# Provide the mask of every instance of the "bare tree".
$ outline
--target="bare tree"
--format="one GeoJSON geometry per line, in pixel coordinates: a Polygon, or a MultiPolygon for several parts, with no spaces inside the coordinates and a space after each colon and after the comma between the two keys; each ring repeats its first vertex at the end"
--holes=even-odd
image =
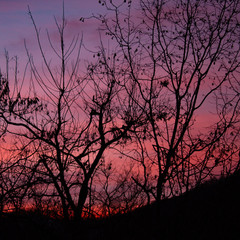
{"type": "MultiPolygon", "coordinates": [[[[117,3],[105,0],[100,2],[109,10],[109,15],[99,15],[93,16],[101,21],[100,30],[106,34],[112,41],[111,45],[113,50],[111,58],[117,59],[117,66],[114,66],[113,72],[116,76],[120,76],[119,85],[124,86],[132,101],[145,116],[141,130],[139,128],[131,135],[133,143],[130,147],[136,150],[128,156],[141,164],[143,174],[133,178],[137,185],[142,187],[146,194],[151,196],[159,202],[162,198],[179,194],[186,191],[196,184],[200,183],[205,179],[222,172],[224,174],[235,171],[239,164],[238,152],[239,148],[239,84],[237,80],[239,76],[239,57],[240,46],[239,41],[240,27],[239,16],[240,2],[236,0],[231,1],[227,0],[216,1],[208,0],[178,0],[174,1],[154,0],[124,1],[117,3]],[[205,127],[201,118],[203,115],[209,118],[205,127]]],[[[103,59],[104,65],[110,68],[109,61],[103,59]]]]}
{"type": "MultiPolygon", "coordinates": [[[[26,145],[22,146],[20,141],[17,143],[19,148],[21,145],[21,149],[17,148],[15,143],[17,142],[17,135],[14,142],[12,141],[13,146],[7,146],[6,142],[7,124],[1,117],[0,119],[1,128],[0,131],[0,137],[1,145],[0,149],[1,153],[0,168],[0,214],[4,211],[13,210],[17,212],[23,208],[25,203],[28,199],[27,194],[33,174],[34,168],[30,161],[27,161],[28,157],[28,150],[26,145]]],[[[9,98],[10,94],[9,89],[8,75],[8,71],[6,71],[6,76],[0,75],[0,115],[7,113],[9,110],[9,98]]],[[[7,69],[9,62],[9,57],[7,52],[5,52],[7,69]]]]}
{"type": "MultiPolygon", "coordinates": [[[[89,62],[86,73],[80,75],[80,54],[82,43],[80,36],[75,36],[69,43],[65,39],[65,29],[67,24],[64,14],[60,23],[56,20],[56,24],[59,35],[59,46],[52,42],[51,35],[48,31],[47,36],[52,51],[55,55],[52,59],[48,59],[41,41],[41,36],[33,17],[29,9],[29,14],[35,30],[37,41],[43,62],[42,70],[37,67],[26,45],[31,75],[28,92],[15,87],[15,93],[8,92],[6,105],[0,116],[9,127],[7,132],[13,136],[18,136],[31,150],[32,155],[27,158],[35,163],[33,182],[42,187],[29,190],[31,196],[50,197],[60,201],[63,213],[65,219],[69,219],[71,214],[76,219],[81,219],[91,185],[91,180],[106,151],[111,154],[110,148],[127,141],[128,133],[139,120],[127,114],[131,107],[129,98],[124,88],[117,84],[118,78],[98,60],[95,64],[89,62]],[[38,188],[42,190],[37,192],[38,188]]],[[[98,52],[98,59],[102,53],[98,52]]],[[[11,82],[10,76],[7,81],[11,82]]]]}
{"type": "Polygon", "coordinates": [[[131,164],[126,164],[126,162],[122,165],[117,164],[112,161],[107,163],[103,161],[103,163],[99,166],[99,170],[94,178],[96,178],[95,185],[93,189],[93,194],[92,198],[93,204],[92,204],[95,209],[95,213],[102,217],[111,216],[118,213],[125,213],[131,211],[137,207],[140,207],[144,205],[146,201],[145,196],[141,188],[134,184],[133,180],[131,177],[133,173],[134,169],[134,165],[130,163],[131,164]]]}
{"type": "Polygon", "coordinates": [[[44,203],[48,206],[55,203],[58,210],[59,202],[64,219],[68,219],[73,215],[75,219],[80,219],[85,213],[92,214],[97,206],[101,206],[107,215],[132,209],[145,203],[183,193],[210,177],[229,174],[239,169],[239,60],[239,39],[240,30],[239,17],[240,1],[219,0],[173,1],[155,0],[123,1],[118,4],[111,1],[104,0],[100,2],[109,10],[109,15],[93,16],[101,21],[100,33],[104,32],[106,36],[100,35],[100,45],[97,51],[93,54],[94,62],[87,60],[85,73],[81,68],[80,56],[82,45],[82,37],[77,36],[68,41],[65,34],[67,24],[64,14],[60,23],[55,19],[59,39],[57,43],[52,41],[51,34],[47,30],[46,35],[53,54],[49,59],[42,43],[42,38],[30,10],[29,15],[32,21],[43,64],[42,68],[38,67],[25,43],[28,60],[26,68],[31,73],[20,82],[16,69],[13,78],[9,72],[9,58],[6,54],[7,69],[5,75],[0,74],[0,127],[1,135],[13,136],[15,140],[14,147],[18,156],[6,164],[1,161],[1,198],[7,199],[18,208],[22,204],[24,199],[32,199],[40,209],[44,203]],[[118,172],[113,159],[127,158],[126,163],[134,160],[134,168],[124,172],[118,172]],[[202,115],[212,119],[206,122],[202,120],[202,115]],[[23,88],[27,81],[29,89],[23,88]],[[18,178],[12,179],[13,174],[18,178]]]}
{"type": "Polygon", "coordinates": [[[1,190],[0,196],[1,212],[7,211],[9,210],[17,212],[24,209],[26,205],[29,200],[28,191],[36,182],[33,181],[33,178],[36,167],[36,163],[29,160],[28,152],[22,149],[18,151],[15,147],[11,147],[13,150],[7,149],[1,149],[2,157],[1,155],[0,170],[0,192],[1,190]]]}
{"type": "MultiPolygon", "coordinates": [[[[0,73],[0,108],[1,114],[4,110],[7,104],[9,89],[7,78],[4,78],[1,72],[0,73]]],[[[0,139],[6,132],[6,123],[0,119],[0,139]]]]}

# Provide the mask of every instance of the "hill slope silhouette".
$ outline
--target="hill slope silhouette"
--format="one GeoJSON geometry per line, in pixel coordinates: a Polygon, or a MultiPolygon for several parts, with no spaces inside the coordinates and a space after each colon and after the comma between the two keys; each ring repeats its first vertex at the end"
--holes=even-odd
{"type": "Polygon", "coordinates": [[[240,239],[240,172],[229,177],[207,182],[187,193],[181,196],[162,201],[161,205],[158,207],[154,204],[142,208],[121,216],[117,216],[107,219],[105,223],[100,228],[96,229],[92,228],[92,238],[89,234],[85,239],[175,239],[240,239]]]}
{"type": "Polygon", "coordinates": [[[185,194],[167,200],[163,200],[160,206],[153,204],[122,215],[118,215],[104,219],[87,220],[80,222],[71,222],[67,224],[59,220],[51,220],[46,217],[28,214],[19,215],[9,214],[0,218],[0,239],[85,239],[104,240],[109,239],[153,239],[167,239],[240,239],[240,174],[239,172],[226,178],[207,182],[185,194]]]}

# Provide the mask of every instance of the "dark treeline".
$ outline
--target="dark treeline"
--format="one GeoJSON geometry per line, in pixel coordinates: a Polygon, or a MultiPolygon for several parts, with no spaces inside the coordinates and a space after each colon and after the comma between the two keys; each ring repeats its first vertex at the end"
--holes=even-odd
{"type": "Polygon", "coordinates": [[[159,206],[152,204],[124,214],[118,214],[107,218],[99,219],[85,219],[80,223],[72,221],[68,223],[61,220],[52,219],[35,212],[8,213],[0,217],[0,235],[1,239],[35,239],[39,240],[48,239],[84,239],[88,240],[127,239],[151,239],[192,239],[238,239],[240,219],[239,218],[240,210],[239,206],[240,196],[238,191],[240,180],[240,175],[237,171],[235,174],[219,180],[215,180],[209,181],[199,186],[180,196],[163,200],[159,206]]]}
{"type": "Polygon", "coordinates": [[[239,59],[240,45],[240,4],[239,0],[178,0],[174,1],[154,0],[124,1],[107,1],[98,1],[106,10],[106,15],[95,14],[88,18],[80,18],[79,27],[87,21],[97,21],[99,25],[99,41],[95,52],[89,52],[89,57],[82,65],[81,50],[84,46],[84,39],[75,35],[69,42],[65,36],[67,23],[63,13],[62,21],[56,23],[60,41],[55,43],[48,32],[46,36],[40,34],[32,13],[29,8],[29,15],[41,55],[43,65],[39,68],[26,42],[25,46],[28,59],[26,66],[26,73],[22,77],[18,73],[18,62],[9,57],[6,51],[6,70],[0,73],[0,132],[1,140],[0,181],[0,213],[11,211],[20,212],[24,209],[34,209],[42,214],[57,218],[62,217],[66,220],[109,216],[119,213],[124,213],[155,202],[159,206],[166,199],[185,194],[210,179],[229,176],[239,170],[239,144],[240,84],[239,79],[240,63],[239,59]],[[50,60],[42,43],[43,36],[48,39],[52,52],[50,60]]]}

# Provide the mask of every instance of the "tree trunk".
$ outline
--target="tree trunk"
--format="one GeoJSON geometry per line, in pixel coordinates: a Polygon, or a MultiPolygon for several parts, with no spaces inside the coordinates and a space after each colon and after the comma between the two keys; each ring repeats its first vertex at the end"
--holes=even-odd
{"type": "Polygon", "coordinates": [[[79,194],[78,205],[75,211],[74,212],[74,220],[77,220],[78,221],[82,219],[82,216],[84,205],[86,201],[88,193],[88,178],[86,178],[83,183],[79,194]]]}

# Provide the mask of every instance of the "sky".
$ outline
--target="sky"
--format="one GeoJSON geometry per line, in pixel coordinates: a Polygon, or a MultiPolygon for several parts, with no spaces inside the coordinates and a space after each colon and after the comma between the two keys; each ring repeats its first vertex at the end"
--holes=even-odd
{"type": "MultiPolygon", "coordinates": [[[[21,59],[25,60],[26,56],[26,51],[24,45],[24,39],[26,42],[27,46],[32,54],[36,57],[39,52],[36,43],[36,39],[32,22],[28,13],[28,6],[29,6],[38,28],[40,31],[42,39],[46,39],[46,29],[48,29],[52,36],[57,33],[54,17],[61,20],[63,0],[57,0],[0,0],[0,66],[2,70],[4,63],[4,53],[6,49],[10,57],[17,56],[21,60],[21,59]]],[[[97,24],[92,19],[84,23],[84,24],[79,21],[80,17],[87,17],[97,13],[100,13],[105,9],[100,5],[98,0],[65,0],[64,6],[65,14],[68,24],[67,36],[72,37],[77,34],[83,35],[84,41],[88,48],[95,48],[97,44],[96,40],[97,24]]],[[[48,47],[48,44],[44,44],[44,47],[48,47]]]]}
{"type": "MultiPolygon", "coordinates": [[[[36,40],[36,36],[34,32],[34,28],[28,13],[28,6],[29,6],[38,28],[40,31],[43,42],[44,50],[48,53],[49,44],[45,42],[46,38],[46,29],[48,29],[54,40],[57,36],[57,30],[54,18],[61,19],[62,13],[63,0],[0,0],[0,69],[4,73],[5,61],[4,51],[7,50],[10,57],[18,56],[20,76],[23,73],[27,58],[26,50],[24,46],[24,40],[26,41],[27,47],[36,60],[37,58],[39,62],[42,61],[36,40]]],[[[88,17],[93,14],[104,13],[105,8],[100,5],[98,0],[65,0],[64,4],[65,14],[68,24],[66,37],[69,42],[73,36],[78,34],[83,35],[83,44],[89,49],[96,50],[99,43],[99,37],[97,29],[99,25],[92,18],[82,23],[79,19],[82,17],[88,17]]],[[[87,56],[81,55],[83,59],[87,56]]],[[[206,117],[202,117],[203,121],[206,117]]]]}

